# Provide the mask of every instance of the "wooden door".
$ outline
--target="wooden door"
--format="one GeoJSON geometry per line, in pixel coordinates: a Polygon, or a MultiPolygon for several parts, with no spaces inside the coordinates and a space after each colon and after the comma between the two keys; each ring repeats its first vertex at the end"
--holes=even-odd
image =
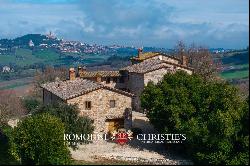
{"type": "Polygon", "coordinates": [[[110,119],[106,121],[109,134],[110,133],[112,133],[114,131],[120,129],[118,128],[123,128],[124,126],[124,119],[110,119]]]}

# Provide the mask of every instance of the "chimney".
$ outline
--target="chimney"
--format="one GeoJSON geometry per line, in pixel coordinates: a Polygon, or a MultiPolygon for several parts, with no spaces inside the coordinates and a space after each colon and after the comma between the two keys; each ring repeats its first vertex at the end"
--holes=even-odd
{"type": "Polygon", "coordinates": [[[143,49],[142,48],[138,48],[138,58],[140,58],[142,54],[143,49]]]}
{"type": "Polygon", "coordinates": [[[70,68],[69,71],[69,80],[75,80],[76,77],[75,70],[74,68],[70,68]]]}
{"type": "Polygon", "coordinates": [[[78,76],[80,77],[84,77],[86,71],[86,67],[85,66],[83,67],[79,66],[78,69],[78,76]]]}
{"type": "Polygon", "coordinates": [[[96,81],[100,83],[102,79],[101,75],[98,73],[97,73],[96,77],[96,81]]]}
{"type": "Polygon", "coordinates": [[[182,55],[182,65],[187,67],[188,65],[188,57],[184,55],[182,55]]]}

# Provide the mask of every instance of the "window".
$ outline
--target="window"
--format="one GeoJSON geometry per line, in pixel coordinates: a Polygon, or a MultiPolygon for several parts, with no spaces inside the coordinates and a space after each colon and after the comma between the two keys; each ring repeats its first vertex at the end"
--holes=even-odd
{"type": "Polygon", "coordinates": [[[114,77],[113,80],[113,82],[117,83],[117,77],[114,77]]]}
{"type": "Polygon", "coordinates": [[[124,83],[125,81],[124,82],[124,77],[120,77],[119,79],[119,83],[124,83]]]}
{"type": "Polygon", "coordinates": [[[110,100],[110,108],[114,108],[115,106],[115,100],[110,100]]]}
{"type": "Polygon", "coordinates": [[[107,77],[106,79],[106,83],[109,84],[110,82],[110,77],[107,77]]]}
{"type": "Polygon", "coordinates": [[[91,101],[85,101],[85,109],[87,110],[91,110],[91,101]]]}

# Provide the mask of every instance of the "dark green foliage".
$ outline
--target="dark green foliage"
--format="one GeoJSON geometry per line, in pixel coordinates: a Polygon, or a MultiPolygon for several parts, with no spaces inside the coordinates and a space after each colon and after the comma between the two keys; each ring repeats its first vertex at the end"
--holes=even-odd
{"type": "Polygon", "coordinates": [[[138,134],[142,134],[142,129],[134,127],[135,128],[131,128],[132,133],[133,131],[133,135],[135,138],[138,134]]]}
{"type": "Polygon", "coordinates": [[[9,151],[10,147],[10,143],[9,136],[12,132],[12,128],[6,124],[0,124],[0,165],[14,165],[21,164],[14,158],[16,157],[12,156],[10,152],[9,151]]]}
{"type": "Polygon", "coordinates": [[[64,125],[61,120],[47,113],[44,114],[38,115],[26,118],[20,123],[18,123],[18,126],[14,128],[13,135],[13,140],[14,146],[12,147],[16,153],[20,158],[22,164],[35,164],[39,165],[58,164],[70,164],[70,153],[65,143],[64,138],[64,131],[65,133],[64,125]]]}
{"type": "Polygon", "coordinates": [[[40,109],[38,108],[40,107],[42,103],[37,99],[33,97],[34,98],[30,97],[26,97],[28,98],[24,98],[22,102],[23,102],[24,107],[26,108],[29,113],[31,113],[38,110],[36,109],[40,109]]]}
{"type": "Polygon", "coordinates": [[[186,134],[187,139],[183,145],[183,149],[187,154],[191,154],[196,163],[205,164],[248,164],[249,155],[248,148],[249,129],[246,124],[248,123],[248,102],[243,102],[237,94],[237,89],[227,83],[215,82],[206,82],[202,80],[200,76],[194,75],[189,75],[183,72],[178,72],[175,74],[169,74],[165,75],[163,81],[156,85],[150,82],[145,89],[141,97],[142,107],[148,111],[147,115],[154,126],[162,133],[177,133],[186,134]]]}
{"type": "MultiPolygon", "coordinates": [[[[89,118],[85,116],[79,116],[79,110],[77,106],[78,105],[69,105],[65,103],[53,103],[55,104],[47,105],[46,105],[42,107],[38,110],[38,113],[41,113],[46,112],[51,114],[61,119],[62,121],[65,125],[65,134],[91,134],[93,131],[94,130],[93,121],[89,118]]],[[[82,143],[87,143],[86,141],[82,141],[82,143]]],[[[75,146],[73,145],[73,147],[77,147],[75,146]]],[[[81,142],[80,139],[79,142],[81,142]]]]}

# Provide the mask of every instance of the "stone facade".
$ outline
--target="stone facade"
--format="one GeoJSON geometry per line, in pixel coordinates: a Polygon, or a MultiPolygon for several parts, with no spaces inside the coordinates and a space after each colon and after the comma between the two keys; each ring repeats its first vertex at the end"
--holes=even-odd
{"type": "Polygon", "coordinates": [[[179,70],[185,71],[189,74],[193,74],[193,70],[179,60],[173,57],[159,53],[148,53],[144,55],[142,54],[136,58],[132,58],[134,64],[121,69],[118,71],[91,71],[87,72],[86,69],[80,68],[78,70],[78,74],[79,78],[77,78],[74,69],[70,68],[70,79],[67,81],[56,81],[42,85],[43,91],[43,100],[45,104],[58,101],[63,101],[69,104],[78,104],[80,111],[80,115],[86,115],[94,120],[95,132],[102,132],[107,133],[110,129],[110,124],[123,123],[123,128],[130,128],[132,121],[132,110],[141,112],[140,96],[145,86],[151,81],[155,84],[162,80],[162,79],[166,73],[173,73],[179,70]],[[113,105],[111,107],[111,100],[113,105]],[[87,108],[86,105],[89,105],[87,108]]]}
{"type": "Polygon", "coordinates": [[[141,108],[140,96],[146,85],[151,81],[155,84],[162,80],[165,74],[170,73],[174,73],[177,69],[174,68],[174,66],[169,66],[169,68],[163,68],[153,71],[144,74],[134,73],[130,73],[129,75],[129,79],[128,88],[134,95],[132,105],[133,110],[140,112],[144,111],[141,108]]]}
{"type": "Polygon", "coordinates": [[[129,73],[128,79],[128,83],[127,87],[131,93],[132,92],[134,95],[132,105],[133,110],[135,110],[139,111],[140,109],[140,95],[144,88],[144,74],[136,73],[129,73]]]}
{"type": "Polygon", "coordinates": [[[168,67],[170,68],[164,68],[157,70],[147,73],[144,74],[144,85],[145,87],[148,83],[149,82],[151,81],[156,84],[157,83],[162,80],[165,74],[173,72],[174,68],[173,70],[173,67],[168,67]]]}
{"type": "Polygon", "coordinates": [[[69,98],[66,102],[69,104],[78,104],[78,106],[80,110],[80,115],[86,115],[90,117],[90,118],[94,120],[95,132],[103,132],[107,133],[108,131],[106,120],[111,119],[120,119],[120,118],[124,119],[124,128],[130,128],[131,122],[132,118],[125,115],[130,111],[131,113],[131,108],[132,100],[130,96],[123,95],[113,91],[105,89],[102,88],[74,98],[70,99],[69,98]],[[91,109],[86,109],[86,101],[90,101],[91,103],[91,109]],[[110,103],[111,99],[115,101],[115,106],[114,108],[110,108],[110,103]]]}

